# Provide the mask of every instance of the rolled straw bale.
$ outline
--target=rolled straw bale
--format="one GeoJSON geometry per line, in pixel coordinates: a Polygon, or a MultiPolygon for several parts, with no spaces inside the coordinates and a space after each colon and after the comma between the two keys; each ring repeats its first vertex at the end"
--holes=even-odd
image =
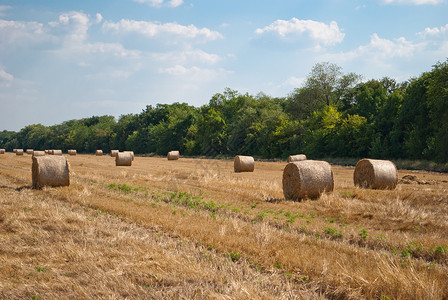
{"type": "Polygon", "coordinates": [[[62,156],[62,150],[52,150],[52,154],[55,155],[62,156]]]}
{"type": "Polygon", "coordinates": [[[290,200],[299,201],[304,198],[317,198],[324,192],[331,192],[334,188],[334,183],[331,165],[327,162],[323,161],[307,160],[292,162],[287,164],[284,170],[282,183],[285,199],[290,200]]]}
{"type": "Polygon", "coordinates": [[[49,154],[49,151],[51,150],[44,150],[45,154],[49,154]]]}
{"type": "Polygon", "coordinates": [[[27,149],[26,152],[27,154],[32,155],[34,151],[33,149],[27,149]]]}
{"type": "Polygon", "coordinates": [[[48,154],[51,155],[55,154],[54,153],[54,150],[50,149],[49,151],[48,149],[48,154]]]}
{"type": "Polygon", "coordinates": [[[76,155],[77,153],[78,152],[74,149],[70,149],[69,151],[68,149],[68,154],[72,156],[76,155]]]}
{"type": "Polygon", "coordinates": [[[111,150],[110,153],[111,158],[112,157],[116,157],[116,156],[119,151],[120,150],[111,150]]]}
{"type": "Polygon", "coordinates": [[[397,169],[394,163],[390,161],[386,160],[362,159],[356,165],[353,177],[355,185],[363,188],[380,189],[394,189],[398,182],[398,174],[397,169]]]}
{"type": "Polygon", "coordinates": [[[131,166],[132,164],[132,157],[131,153],[125,152],[119,152],[116,157],[116,166],[131,166]]]}
{"type": "Polygon", "coordinates": [[[45,156],[45,152],[43,151],[33,151],[33,156],[45,156]]]}
{"type": "Polygon", "coordinates": [[[13,153],[16,153],[17,151],[17,149],[13,149],[13,153]]]}
{"type": "Polygon", "coordinates": [[[170,151],[169,153],[168,151],[167,158],[169,160],[178,160],[180,155],[179,151],[170,151]]]}
{"type": "Polygon", "coordinates": [[[5,154],[6,150],[4,149],[0,149],[0,154],[5,154]]]}
{"type": "Polygon", "coordinates": [[[23,149],[16,149],[16,155],[21,156],[23,156],[23,149]]]}
{"type": "Polygon", "coordinates": [[[50,186],[54,187],[61,186],[70,186],[70,167],[67,159],[63,156],[34,156],[32,159],[32,185],[33,189],[40,189],[44,186],[50,186]]]}
{"type": "Polygon", "coordinates": [[[238,155],[234,157],[234,172],[253,172],[254,170],[254,158],[250,156],[246,156],[238,155]]]}
{"type": "Polygon", "coordinates": [[[300,154],[296,155],[291,155],[288,157],[288,161],[286,162],[290,163],[288,162],[302,161],[308,159],[305,157],[307,156],[303,154],[300,154]]]}
{"type": "Polygon", "coordinates": [[[95,155],[98,156],[102,156],[103,155],[103,151],[101,150],[96,150],[96,151],[95,155]]]}
{"type": "Polygon", "coordinates": [[[130,153],[132,158],[132,161],[134,161],[134,152],[132,151],[124,151],[124,153],[130,153]]]}

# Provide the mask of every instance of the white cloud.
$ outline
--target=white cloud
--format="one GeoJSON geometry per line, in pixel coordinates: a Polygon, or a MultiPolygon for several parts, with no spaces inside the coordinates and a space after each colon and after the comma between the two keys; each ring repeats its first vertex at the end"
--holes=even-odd
{"type": "Polygon", "coordinates": [[[413,57],[415,53],[423,48],[425,44],[417,44],[407,40],[403,37],[391,40],[380,38],[376,33],[371,36],[369,44],[360,46],[352,51],[333,54],[327,54],[323,56],[326,60],[339,62],[345,62],[361,58],[370,61],[387,61],[393,58],[400,58],[409,59],[413,57]]]}
{"type": "Polygon", "coordinates": [[[36,22],[31,22],[9,21],[0,19],[0,45],[3,44],[8,45],[17,44],[21,45],[31,43],[38,42],[43,39],[47,38],[44,29],[43,24],[36,22]]]}
{"type": "Polygon", "coordinates": [[[306,78],[300,77],[291,76],[283,83],[282,83],[280,87],[299,87],[305,82],[306,78]]]}
{"type": "Polygon", "coordinates": [[[160,68],[159,71],[161,73],[178,76],[180,75],[184,75],[189,72],[198,72],[200,69],[197,67],[193,67],[189,69],[181,65],[175,65],[177,66],[166,68],[160,68]]]}
{"type": "MultiPolygon", "coordinates": [[[[140,3],[144,3],[154,7],[160,7],[164,4],[164,0],[134,0],[135,2],[140,3]]],[[[185,2],[182,0],[171,0],[168,2],[168,6],[173,7],[177,7],[183,4],[185,2]]]]}
{"type": "Polygon", "coordinates": [[[85,44],[78,48],[77,51],[83,53],[95,54],[96,53],[103,54],[108,53],[113,55],[117,57],[128,58],[139,58],[141,53],[140,51],[136,50],[129,50],[124,48],[121,44],[115,43],[103,43],[97,42],[99,43],[93,43],[85,44]]]}
{"type": "Polygon", "coordinates": [[[66,13],[60,15],[58,22],[49,22],[49,24],[52,28],[56,30],[55,34],[64,36],[66,42],[73,43],[82,43],[86,39],[87,35],[87,31],[90,24],[88,15],[80,12],[73,11],[66,13]]]}
{"type": "Polygon", "coordinates": [[[420,5],[434,5],[442,3],[445,0],[383,0],[384,3],[389,4],[411,4],[420,5]]]}
{"type": "Polygon", "coordinates": [[[173,7],[177,7],[183,4],[185,2],[182,0],[172,0],[169,2],[169,6],[173,7]]]}
{"type": "Polygon", "coordinates": [[[165,37],[168,35],[175,36],[187,39],[195,39],[216,40],[224,37],[219,32],[211,30],[207,28],[198,28],[193,25],[186,26],[175,23],[165,23],[141,21],[129,20],[123,19],[117,23],[109,22],[103,23],[103,29],[108,30],[126,33],[138,33],[151,38],[160,36],[165,37]]]}
{"type": "Polygon", "coordinates": [[[382,39],[376,33],[371,36],[370,43],[366,46],[362,46],[357,49],[361,53],[369,53],[374,54],[379,57],[385,58],[402,57],[408,58],[412,57],[419,45],[418,45],[406,40],[403,36],[394,40],[382,39]]]}
{"type": "Polygon", "coordinates": [[[201,63],[214,64],[220,60],[219,55],[207,53],[199,49],[189,50],[176,52],[172,52],[154,53],[151,56],[156,60],[162,62],[168,62],[172,64],[184,64],[190,62],[196,62],[201,63]]]}
{"type": "Polygon", "coordinates": [[[0,87],[7,87],[11,86],[12,83],[14,79],[14,77],[13,75],[8,73],[2,68],[0,68],[0,87]]]}
{"type": "Polygon", "coordinates": [[[103,19],[103,16],[99,13],[97,13],[96,16],[96,23],[100,23],[103,19]]]}
{"type": "Polygon", "coordinates": [[[326,45],[331,45],[341,43],[344,38],[345,34],[341,32],[337,24],[337,22],[333,21],[328,25],[324,23],[311,20],[301,20],[293,17],[291,20],[278,20],[263,28],[256,29],[255,33],[260,35],[269,32],[277,33],[280,37],[284,38],[288,36],[299,36],[303,34],[308,34],[310,38],[319,43],[326,45]]]}
{"type": "Polygon", "coordinates": [[[444,26],[431,28],[427,27],[423,32],[420,32],[417,34],[425,37],[431,37],[440,36],[446,34],[448,34],[448,24],[447,24],[444,26]]]}
{"type": "Polygon", "coordinates": [[[228,71],[221,68],[219,69],[214,69],[200,68],[196,66],[193,66],[189,68],[181,65],[174,65],[176,66],[165,68],[159,68],[159,74],[165,74],[170,75],[174,77],[181,77],[185,82],[192,83],[195,85],[201,85],[205,83],[205,82],[209,82],[214,81],[218,79],[223,79],[234,72],[228,71]]]}

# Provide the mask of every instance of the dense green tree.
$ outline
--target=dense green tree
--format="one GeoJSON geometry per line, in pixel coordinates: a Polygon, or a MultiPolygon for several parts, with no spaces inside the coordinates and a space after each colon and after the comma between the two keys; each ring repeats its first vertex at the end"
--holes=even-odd
{"type": "Polygon", "coordinates": [[[430,125],[433,131],[433,134],[427,143],[428,143],[427,147],[430,159],[434,158],[439,161],[446,162],[448,161],[448,59],[443,63],[439,63],[434,66],[428,89],[428,98],[429,114],[431,121],[430,125]]]}
{"type": "Polygon", "coordinates": [[[296,89],[286,98],[274,98],[262,93],[257,95],[243,94],[229,88],[212,96],[208,104],[198,108],[181,103],[149,105],[139,114],[122,115],[117,122],[113,116],[95,116],[78,120],[71,120],[49,127],[38,124],[28,125],[18,132],[0,131],[0,146],[10,151],[14,148],[55,149],[76,149],[80,152],[94,152],[97,148],[107,152],[111,149],[132,150],[137,153],[153,153],[164,155],[169,151],[176,149],[187,155],[203,155],[210,156],[244,154],[267,158],[284,157],[290,154],[304,153],[311,158],[320,158],[329,156],[427,159],[448,162],[448,61],[434,65],[432,70],[403,84],[387,77],[359,83],[360,76],[352,73],[344,74],[339,66],[328,63],[316,64],[302,86],[296,89]]]}

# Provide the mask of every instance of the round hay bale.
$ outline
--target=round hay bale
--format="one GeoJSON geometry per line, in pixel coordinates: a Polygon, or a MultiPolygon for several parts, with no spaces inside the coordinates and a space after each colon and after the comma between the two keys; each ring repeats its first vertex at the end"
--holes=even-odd
{"type": "Polygon", "coordinates": [[[45,156],[45,152],[43,151],[33,151],[33,156],[45,156]]]}
{"type": "Polygon", "coordinates": [[[287,162],[290,163],[288,162],[302,161],[307,159],[306,155],[302,154],[297,154],[299,155],[290,155],[288,158],[287,162]]]}
{"type": "Polygon", "coordinates": [[[170,151],[169,153],[168,151],[167,158],[169,160],[178,160],[180,155],[179,151],[170,151]]]}
{"type": "Polygon", "coordinates": [[[317,198],[324,192],[331,192],[334,188],[334,183],[331,165],[327,162],[323,161],[304,160],[302,161],[292,162],[287,164],[284,170],[282,182],[285,199],[290,200],[299,201],[305,198],[317,198]]]}
{"type": "Polygon", "coordinates": [[[32,185],[33,189],[40,189],[45,186],[50,186],[54,187],[61,186],[70,186],[70,167],[67,159],[63,156],[34,156],[32,159],[32,185]]]}
{"type": "Polygon", "coordinates": [[[119,152],[116,157],[116,166],[131,166],[132,164],[132,157],[131,153],[119,152]]]}
{"type": "Polygon", "coordinates": [[[23,156],[23,151],[24,153],[23,149],[16,149],[16,155],[21,156],[23,156]]]}
{"type": "Polygon", "coordinates": [[[110,153],[111,158],[112,157],[116,157],[119,151],[120,150],[111,150],[110,153]]]}
{"type": "Polygon", "coordinates": [[[74,156],[77,155],[77,151],[74,149],[70,149],[69,151],[68,149],[68,153],[70,156],[74,156]]]}
{"type": "Polygon", "coordinates": [[[234,157],[234,172],[253,172],[254,170],[254,158],[250,156],[246,156],[238,155],[234,157]]]}
{"type": "Polygon", "coordinates": [[[45,154],[47,154],[48,155],[50,150],[44,150],[45,154]]]}
{"type": "Polygon", "coordinates": [[[32,155],[34,151],[33,149],[27,149],[26,152],[27,154],[32,155]]]}
{"type": "Polygon", "coordinates": [[[132,151],[124,151],[124,153],[130,153],[132,158],[132,161],[134,161],[134,152],[132,151]]]}
{"type": "Polygon", "coordinates": [[[54,155],[54,151],[56,150],[51,150],[53,149],[49,150],[48,151],[49,156],[50,155],[54,155]]]}
{"type": "Polygon", "coordinates": [[[394,189],[398,182],[398,174],[397,169],[394,163],[388,160],[362,159],[356,165],[353,177],[355,186],[358,186],[362,188],[381,189],[394,189]]]}
{"type": "Polygon", "coordinates": [[[62,156],[62,150],[52,150],[52,155],[55,155],[62,156]]]}
{"type": "Polygon", "coordinates": [[[17,149],[13,149],[13,153],[16,153],[17,151],[17,149]]]}
{"type": "Polygon", "coordinates": [[[96,150],[96,151],[95,155],[98,156],[103,156],[103,151],[101,150],[96,150]]]}
{"type": "Polygon", "coordinates": [[[4,149],[0,149],[0,154],[5,154],[6,150],[4,149]]]}

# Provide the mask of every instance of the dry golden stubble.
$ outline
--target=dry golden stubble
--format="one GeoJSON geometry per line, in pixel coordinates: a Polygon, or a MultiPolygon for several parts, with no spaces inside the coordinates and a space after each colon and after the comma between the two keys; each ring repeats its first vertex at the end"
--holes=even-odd
{"type": "MultiPolygon", "coordinates": [[[[299,204],[291,201],[265,202],[262,195],[253,192],[264,188],[260,181],[272,182],[281,179],[282,163],[262,163],[261,173],[234,174],[224,166],[230,161],[215,161],[229,173],[210,172],[207,180],[216,180],[216,184],[208,186],[201,184],[201,175],[183,176],[197,164],[197,160],[187,160],[171,165],[166,160],[142,157],[131,171],[115,174],[113,164],[88,160],[86,156],[75,160],[73,164],[78,177],[83,204],[96,204],[95,208],[107,211],[118,208],[115,198],[106,187],[110,182],[123,183],[135,187],[141,186],[150,190],[153,184],[163,189],[170,186],[164,181],[177,178],[176,189],[198,194],[202,189],[205,201],[213,201],[218,205],[241,203],[245,207],[239,213],[247,219],[229,218],[218,215],[214,218],[205,211],[194,213],[188,209],[174,207],[169,203],[160,208],[144,201],[134,203],[136,197],[121,195],[116,200],[123,202],[123,213],[114,213],[119,216],[126,216],[125,211],[129,212],[129,219],[160,226],[167,232],[206,243],[200,230],[220,224],[217,230],[207,231],[212,235],[217,231],[228,240],[217,239],[219,243],[214,247],[221,253],[229,252],[240,253],[242,258],[251,257],[257,262],[262,262],[264,267],[285,264],[284,270],[296,275],[294,268],[299,267],[301,273],[327,292],[328,296],[344,295],[344,298],[366,295],[377,295],[378,291],[383,291],[385,295],[402,297],[409,296],[403,290],[410,285],[406,281],[409,263],[413,264],[422,283],[428,282],[428,275],[433,271],[435,286],[417,287],[416,295],[431,295],[436,298],[445,293],[438,283],[444,280],[440,275],[447,268],[438,264],[432,265],[425,261],[411,258],[402,262],[400,252],[394,255],[385,247],[373,248],[369,245],[382,233],[392,245],[406,245],[413,241],[426,247],[446,244],[446,236],[435,239],[436,235],[444,232],[437,228],[432,236],[422,232],[429,224],[423,224],[429,216],[421,216],[425,219],[420,221],[417,215],[410,221],[419,228],[387,229],[388,223],[405,219],[407,215],[420,208],[431,211],[431,217],[439,213],[431,207],[444,208],[444,202],[433,203],[425,201],[418,205],[408,196],[410,185],[404,185],[393,191],[355,189],[351,181],[353,168],[334,167],[335,181],[335,192],[330,195],[324,195],[317,201],[304,201],[299,204]],[[289,234],[284,227],[274,228],[262,220],[252,224],[251,206],[255,199],[257,206],[253,210],[257,213],[269,210],[304,213],[307,217],[314,211],[315,217],[308,223],[298,218],[291,224],[289,234]],[[398,270],[392,269],[403,282],[398,281],[395,286],[387,283],[388,275],[379,281],[368,279],[381,270],[389,269],[378,264],[356,269],[356,262],[368,260],[375,253],[391,257],[398,270]],[[350,220],[342,239],[331,240],[323,235],[324,226],[339,230],[343,220],[330,221],[327,217],[336,218],[344,206],[348,210],[342,217],[350,220]],[[345,235],[359,236],[361,228],[367,229],[368,236],[366,244],[350,244],[351,238],[345,235]],[[277,246],[283,251],[308,260],[304,263],[285,254],[274,261],[277,246]],[[380,212],[387,212],[388,205],[394,205],[401,214],[388,218],[380,212]],[[332,249],[351,259],[335,260],[325,254],[332,249]],[[181,225],[172,225],[183,218],[187,221],[203,224],[195,229],[182,221],[181,225]],[[289,239],[300,242],[289,253],[289,239]],[[234,184],[235,191],[242,191],[237,197],[234,191],[227,192],[230,183],[234,184]],[[250,245],[264,245],[264,254],[257,254],[258,248],[250,245]],[[165,179],[157,181],[161,169],[166,170],[165,179]],[[310,251],[301,248],[315,242],[316,247],[310,251]],[[347,274],[351,277],[339,282],[337,278],[347,274]],[[145,183],[144,177],[147,173],[154,175],[145,183]],[[143,212],[141,218],[131,212],[135,210],[143,212]],[[399,208],[403,203],[409,206],[414,210],[399,208]],[[347,272],[338,271],[338,262],[347,272]],[[304,224],[310,231],[299,231],[304,224]],[[397,203],[387,200],[398,197],[397,203]],[[336,209],[330,205],[337,202],[336,209]],[[381,288],[382,280],[387,281],[381,288]],[[247,249],[248,253],[237,249],[247,249]],[[315,270],[306,274],[305,270],[315,270]],[[246,188],[248,196],[243,195],[246,188]],[[320,232],[321,238],[315,239],[320,232]],[[242,239],[243,233],[248,240],[242,239]],[[276,235],[281,237],[279,242],[276,235]]],[[[431,186],[431,198],[443,197],[446,189],[443,175],[425,173],[428,180],[436,180],[441,183],[431,186]]],[[[47,189],[48,199],[73,198],[59,194],[66,188],[47,189]]],[[[11,176],[28,177],[21,174],[30,168],[23,168],[24,162],[18,158],[13,161],[18,164],[11,176]]],[[[265,193],[281,193],[281,185],[272,185],[265,193]]],[[[413,191],[415,197],[426,196],[430,191],[413,191]]]]}

